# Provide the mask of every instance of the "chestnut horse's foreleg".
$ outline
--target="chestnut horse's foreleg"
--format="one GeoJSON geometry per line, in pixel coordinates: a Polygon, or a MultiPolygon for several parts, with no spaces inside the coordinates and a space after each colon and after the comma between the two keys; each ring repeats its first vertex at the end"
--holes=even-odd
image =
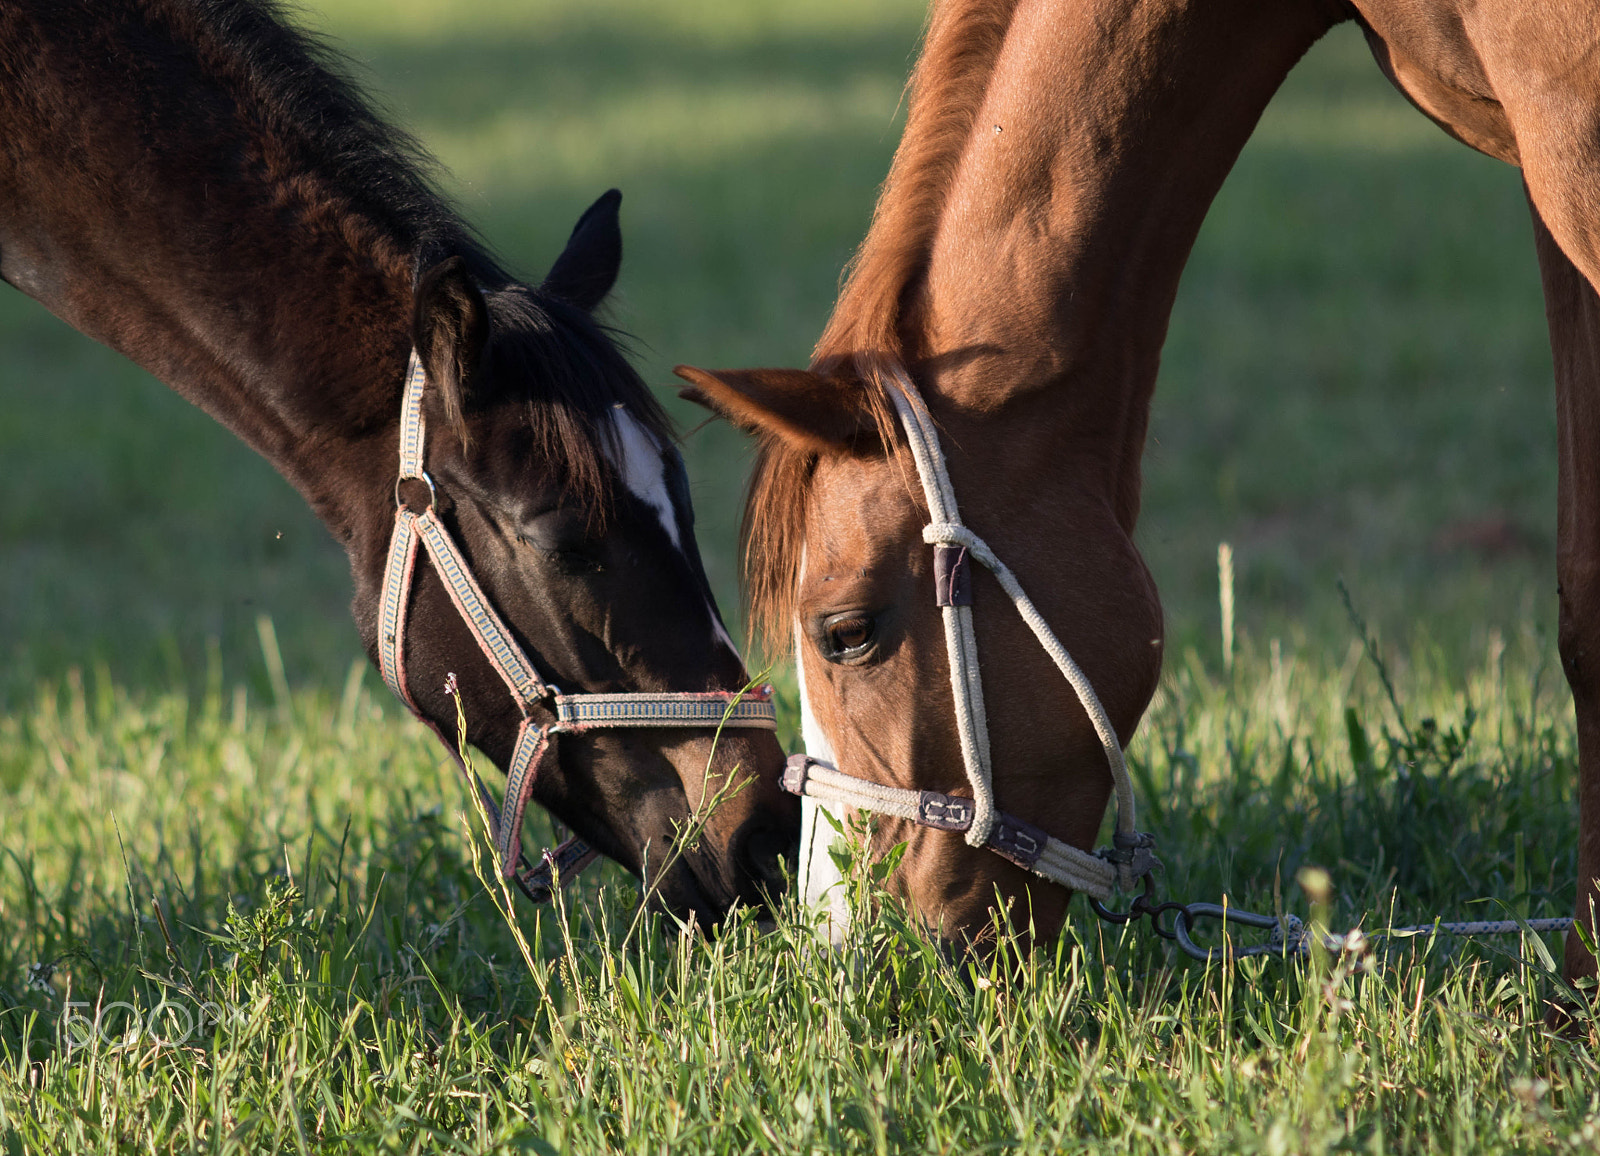
{"type": "MultiPolygon", "coordinates": [[[[1555,240],[1536,207],[1531,204],[1544,289],[1556,380],[1559,449],[1558,532],[1559,649],[1575,702],[1580,771],[1577,918],[1592,930],[1595,907],[1600,906],[1600,719],[1600,296],[1555,240]]],[[[1565,970],[1569,979],[1596,975],[1596,961],[1573,931],[1567,938],[1565,970]]]]}

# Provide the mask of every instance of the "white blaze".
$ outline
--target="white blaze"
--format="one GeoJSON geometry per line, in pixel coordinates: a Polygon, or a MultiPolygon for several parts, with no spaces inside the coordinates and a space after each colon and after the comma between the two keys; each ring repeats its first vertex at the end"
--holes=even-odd
{"type": "MultiPolygon", "coordinates": [[[[834,826],[818,812],[826,811],[843,827],[846,809],[839,803],[802,796],[802,827],[800,843],[799,881],[802,899],[807,906],[823,910],[828,917],[820,935],[827,941],[837,945],[842,944],[850,922],[848,895],[842,876],[828,849],[838,836],[834,826]]],[[[810,756],[837,766],[831,747],[812,710],[806,686],[802,649],[806,642],[799,618],[795,621],[795,658],[802,717],[802,738],[805,750],[810,756]]],[[[803,548],[800,569],[803,578],[805,559],[803,548]]]]}
{"type": "Polygon", "coordinates": [[[666,486],[666,464],[660,448],[651,434],[627,411],[619,407],[616,411],[615,423],[622,461],[613,463],[630,492],[654,510],[674,546],[682,551],[682,540],[670,496],[666,486]]]}
{"type": "MultiPolygon", "coordinates": [[[[682,553],[684,540],[667,484],[668,463],[656,438],[621,405],[614,409],[617,444],[622,461],[611,460],[630,492],[654,511],[674,547],[682,553]]],[[[724,627],[714,607],[708,603],[708,613],[713,626],[713,636],[742,661],[739,651],[724,627]]]]}

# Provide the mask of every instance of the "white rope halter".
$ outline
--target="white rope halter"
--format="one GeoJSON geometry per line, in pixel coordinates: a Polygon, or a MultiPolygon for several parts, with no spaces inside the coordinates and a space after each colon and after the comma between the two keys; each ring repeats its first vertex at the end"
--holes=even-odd
{"type": "MultiPolygon", "coordinates": [[[[1097,916],[1120,925],[1149,915],[1157,931],[1202,962],[1260,956],[1302,956],[1316,943],[1333,952],[1353,950],[1363,940],[1358,930],[1339,936],[1312,929],[1292,915],[1261,915],[1225,904],[1152,902],[1153,837],[1136,831],[1134,797],[1121,746],[1094,689],[1007,568],[979,537],[961,523],[934,423],[920,394],[903,370],[895,366],[892,397],[914,457],[930,515],[922,537],[935,547],[936,603],[942,608],[960,744],[972,798],[890,787],[847,775],[827,763],[803,754],[790,757],[782,785],[793,793],[891,816],[936,829],[964,832],[969,845],[985,847],[1045,878],[1089,896],[1097,916]],[[971,611],[969,555],[991,570],[1021,615],[1077,695],[1102,743],[1115,787],[1118,813],[1113,846],[1090,855],[994,808],[991,759],[971,611]],[[1195,922],[1215,918],[1239,926],[1272,930],[1271,940],[1250,946],[1200,947],[1190,937],[1195,922]],[[1114,887],[1127,890],[1141,878],[1147,886],[1125,913],[1104,907],[1114,887]],[[1162,929],[1161,916],[1173,911],[1171,930],[1162,929]]],[[[1371,938],[1448,934],[1466,936],[1567,931],[1575,924],[1571,917],[1420,924],[1372,931],[1371,938]]]]}
{"type": "Polygon", "coordinates": [[[923,540],[935,547],[936,600],[942,611],[959,740],[972,799],[892,787],[853,777],[806,755],[791,756],[782,785],[791,792],[897,817],[936,829],[964,832],[967,844],[987,848],[1041,876],[1104,902],[1117,886],[1126,889],[1157,866],[1151,836],[1136,832],[1134,795],[1119,740],[1091,684],[1021,588],[1015,576],[961,520],[933,420],[912,380],[896,365],[891,396],[907,436],[929,510],[930,522],[923,530],[923,540]],[[972,615],[969,556],[991,570],[1023,618],[1075,692],[1101,739],[1118,799],[1114,847],[1088,854],[1013,816],[996,811],[993,798],[991,754],[972,615]]]}
{"type": "Polygon", "coordinates": [[[404,660],[405,630],[419,545],[424,547],[454,606],[515,701],[522,718],[507,775],[504,816],[475,773],[468,784],[484,802],[501,858],[501,872],[537,902],[550,898],[554,876],[571,880],[598,854],[575,837],[543,855],[538,867],[529,866],[521,851],[521,826],[539,771],[557,733],[575,734],[598,728],[672,727],[776,729],[771,686],[748,691],[564,694],[543,679],[488,600],[435,509],[436,487],[424,468],[425,426],[421,407],[427,374],[413,349],[402,401],[399,473],[395,484],[396,514],[380,602],[378,647],[381,673],[388,686],[416,716],[433,729],[467,775],[455,743],[418,709],[407,683],[404,660]],[[421,481],[428,490],[428,505],[420,513],[407,506],[399,491],[406,481],[421,481]],[[536,706],[555,715],[555,722],[538,724],[531,713],[536,706]]]}

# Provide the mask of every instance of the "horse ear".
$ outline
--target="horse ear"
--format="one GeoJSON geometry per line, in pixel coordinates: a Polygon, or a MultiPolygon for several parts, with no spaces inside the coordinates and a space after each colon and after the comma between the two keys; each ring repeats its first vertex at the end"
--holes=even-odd
{"type": "Polygon", "coordinates": [[[419,279],[414,299],[413,342],[430,382],[440,392],[447,420],[465,443],[464,402],[467,385],[478,367],[489,333],[488,313],[482,294],[473,283],[463,259],[456,255],[429,268],[419,279]]]}
{"type": "Polygon", "coordinates": [[[679,395],[716,412],[746,432],[775,436],[803,452],[816,453],[861,452],[863,435],[876,433],[876,426],[864,408],[862,390],[853,383],[804,370],[787,369],[705,370],[680,364],[673,373],[691,383],[679,395]]]}
{"type": "Polygon", "coordinates": [[[622,245],[618,216],[621,192],[611,188],[584,212],[574,228],[565,249],[553,265],[542,286],[544,290],[562,298],[588,312],[592,312],[610,291],[618,275],[622,254],[622,245]]]}

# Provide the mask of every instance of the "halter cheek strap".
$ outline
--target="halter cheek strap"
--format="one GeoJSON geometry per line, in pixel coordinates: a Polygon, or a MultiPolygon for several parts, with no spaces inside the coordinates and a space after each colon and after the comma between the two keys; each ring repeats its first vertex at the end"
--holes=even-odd
{"type": "MultiPolygon", "coordinates": [[[[571,880],[598,854],[576,837],[543,854],[538,866],[530,866],[521,850],[521,828],[539,773],[560,734],[579,734],[597,728],[664,727],[776,729],[771,686],[748,691],[564,694],[543,679],[476,581],[465,558],[435,510],[436,487],[424,468],[425,428],[422,406],[427,374],[413,350],[403,396],[399,439],[400,467],[395,486],[396,512],[379,607],[379,666],[386,684],[443,742],[487,811],[505,879],[513,880],[535,902],[549,899],[558,880],[571,880]],[[456,746],[433,721],[421,713],[410,690],[405,667],[405,635],[420,545],[454,606],[515,703],[522,718],[507,773],[504,811],[497,807],[482,780],[468,770],[456,746]],[[403,483],[422,482],[428,491],[428,505],[418,513],[400,496],[403,483]],[[550,724],[535,721],[535,708],[555,716],[550,724]]],[[[455,694],[454,675],[448,692],[455,694]]]]}
{"type": "Polygon", "coordinates": [[[1091,684],[1021,588],[1014,575],[961,520],[932,418],[911,379],[897,368],[891,395],[910,445],[931,518],[923,533],[924,541],[934,546],[935,599],[942,611],[958,734],[972,799],[885,786],[852,776],[803,754],[791,758],[782,783],[790,792],[897,817],[926,827],[963,833],[968,845],[987,848],[1033,873],[1104,902],[1116,887],[1127,888],[1158,866],[1151,835],[1136,832],[1134,795],[1118,737],[1091,684]],[[969,559],[976,559],[992,572],[1082,703],[1105,751],[1118,800],[1114,846],[1090,855],[1015,817],[995,810],[989,738],[972,616],[969,559]]]}

